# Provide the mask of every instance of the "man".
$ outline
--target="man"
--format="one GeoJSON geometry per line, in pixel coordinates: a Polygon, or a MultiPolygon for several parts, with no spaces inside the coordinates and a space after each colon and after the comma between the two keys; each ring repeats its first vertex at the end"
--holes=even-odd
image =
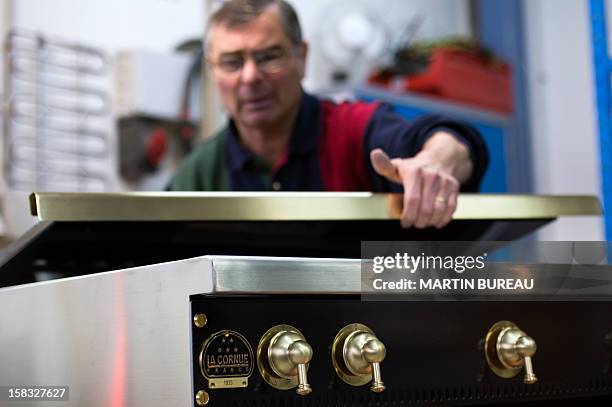
{"type": "Polygon", "coordinates": [[[231,119],[224,130],[201,144],[183,163],[171,183],[170,190],[224,190],[345,191],[368,190],[383,192],[404,191],[401,222],[404,227],[442,227],[449,223],[456,208],[459,190],[477,191],[488,162],[486,147],[476,132],[466,124],[431,115],[409,123],[380,103],[344,103],[339,105],[317,99],[303,92],[301,85],[305,70],[307,45],[302,39],[300,26],[293,8],[282,0],[232,0],[224,3],[209,21],[205,44],[206,60],[210,65],[223,104],[231,119]]]}

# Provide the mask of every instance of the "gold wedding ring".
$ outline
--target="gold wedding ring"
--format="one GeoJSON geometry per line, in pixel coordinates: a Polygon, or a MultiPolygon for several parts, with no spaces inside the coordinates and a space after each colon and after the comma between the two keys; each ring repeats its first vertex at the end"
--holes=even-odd
{"type": "Polygon", "coordinates": [[[447,199],[441,195],[439,195],[435,197],[435,202],[437,203],[441,203],[445,204],[447,201],[447,199]]]}

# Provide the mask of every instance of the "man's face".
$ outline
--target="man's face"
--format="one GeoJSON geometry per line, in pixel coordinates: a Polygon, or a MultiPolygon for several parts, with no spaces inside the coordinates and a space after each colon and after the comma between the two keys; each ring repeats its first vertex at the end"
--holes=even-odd
{"type": "Polygon", "coordinates": [[[295,110],[301,99],[301,88],[300,83],[304,76],[306,47],[304,43],[296,47],[284,32],[276,8],[270,7],[246,25],[230,28],[220,23],[211,29],[208,58],[213,67],[213,75],[219,91],[222,102],[229,114],[238,125],[249,127],[265,127],[277,125],[287,118],[290,113],[295,110]]]}

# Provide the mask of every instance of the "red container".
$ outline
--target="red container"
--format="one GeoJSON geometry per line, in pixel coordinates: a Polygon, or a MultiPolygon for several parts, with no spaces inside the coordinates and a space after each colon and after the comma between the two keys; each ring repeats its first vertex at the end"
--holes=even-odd
{"type": "Polygon", "coordinates": [[[400,78],[394,78],[375,76],[369,80],[373,83],[388,86],[392,84],[394,89],[399,88],[404,91],[419,92],[435,95],[445,99],[473,105],[506,113],[512,112],[511,69],[507,64],[500,62],[492,63],[483,57],[475,53],[444,48],[438,48],[433,54],[426,70],[418,74],[400,78]]]}

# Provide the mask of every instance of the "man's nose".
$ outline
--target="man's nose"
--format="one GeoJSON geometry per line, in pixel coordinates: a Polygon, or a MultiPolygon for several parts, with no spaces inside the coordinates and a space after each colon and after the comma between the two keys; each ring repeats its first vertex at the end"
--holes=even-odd
{"type": "Polygon", "coordinates": [[[261,72],[255,62],[252,58],[248,58],[244,63],[241,73],[241,79],[243,83],[250,83],[255,82],[261,79],[261,72]]]}

